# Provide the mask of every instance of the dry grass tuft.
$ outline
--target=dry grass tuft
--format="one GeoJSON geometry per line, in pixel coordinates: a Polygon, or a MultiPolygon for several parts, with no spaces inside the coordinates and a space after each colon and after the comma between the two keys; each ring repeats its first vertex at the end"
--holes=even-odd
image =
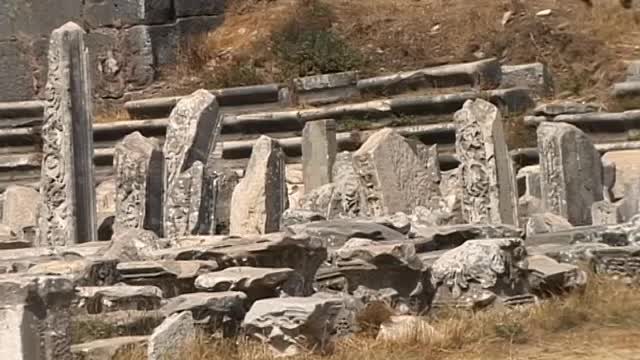
{"type": "Polygon", "coordinates": [[[113,105],[103,108],[97,109],[94,121],[96,123],[108,123],[113,122],[130,120],[129,113],[125,110],[123,106],[117,105],[113,105]]]}
{"type": "MultiPolygon", "coordinates": [[[[334,360],[364,359],[368,360],[423,359],[437,360],[442,359],[506,359],[505,354],[519,351],[525,353],[541,351],[543,343],[563,347],[562,352],[584,344],[572,344],[576,336],[589,338],[594,336],[594,331],[624,331],[630,333],[640,333],[640,296],[637,288],[626,285],[621,282],[592,275],[586,289],[563,298],[552,299],[539,305],[523,308],[486,311],[473,313],[455,310],[441,313],[430,321],[437,336],[427,337],[417,334],[406,339],[401,343],[375,340],[375,331],[370,331],[391,316],[391,312],[382,304],[371,306],[359,318],[360,323],[372,325],[362,333],[339,343],[334,353],[325,357],[310,354],[306,354],[293,358],[303,360],[321,359],[334,360]],[[567,345],[558,345],[559,341],[568,341],[567,345]]],[[[237,359],[258,360],[274,359],[266,349],[253,342],[234,343],[229,341],[211,340],[204,337],[198,339],[181,350],[177,360],[233,360],[237,359]]],[[[140,360],[145,358],[143,350],[137,350],[117,359],[122,360],[140,360]]],[[[625,346],[633,346],[634,342],[625,342],[625,346]]],[[[557,355],[554,359],[563,359],[557,355]]]]}

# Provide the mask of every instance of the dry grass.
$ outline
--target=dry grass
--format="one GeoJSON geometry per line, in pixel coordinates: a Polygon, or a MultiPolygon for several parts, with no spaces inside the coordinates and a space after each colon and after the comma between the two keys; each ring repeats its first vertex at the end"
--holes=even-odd
{"type": "Polygon", "coordinates": [[[124,108],[122,105],[114,105],[103,108],[97,110],[94,121],[96,123],[108,123],[113,122],[130,120],[130,116],[128,112],[124,108]]]}
{"type": "MultiPolygon", "coordinates": [[[[427,338],[418,334],[400,342],[387,342],[375,340],[373,331],[366,331],[352,338],[339,343],[333,354],[324,357],[310,354],[299,356],[294,359],[309,360],[321,359],[334,360],[361,359],[373,360],[416,359],[521,359],[540,358],[530,356],[542,354],[551,347],[557,349],[554,359],[563,359],[560,353],[574,354],[591,347],[600,351],[608,346],[607,352],[628,351],[638,344],[621,338],[617,341],[607,341],[603,344],[596,343],[594,338],[607,336],[613,333],[640,334],[640,296],[637,289],[615,281],[593,276],[588,285],[582,292],[572,294],[565,298],[552,299],[539,305],[520,309],[487,311],[474,313],[455,311],[440,315],[430,320],[438,336],[427,338]],[[528,354],[527,357],[516,357],[512,354],[528,354]]],[[[274,359],[264,348],[254,343],[235,343],[224,341],[210,341],[201,337],[180,351],[180,355],[171,358],[189,360],[202,359],[219,360],[233,360],[238,359],[263,360],[274,359]]],[[[387,311],[374,307],[367,316],[371,323],[380,322],[390,315],[387,311]]],[[[125,355],[119,360],[136,360],[144,358],[144,351],[138,350],[125,355]]]]}

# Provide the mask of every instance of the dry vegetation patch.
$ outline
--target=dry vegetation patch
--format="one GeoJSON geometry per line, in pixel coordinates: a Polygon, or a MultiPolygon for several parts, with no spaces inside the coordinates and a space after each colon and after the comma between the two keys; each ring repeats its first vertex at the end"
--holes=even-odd
{"type": "MultiPolygon", "coordinates": [[[[358,319],[365,329],[362,333],[338,343],[333,354],[323,357],[310,354],[293,358],[306,360],[319,359],[336,360],[359,359],[373,360],[416,359],[452,360],[457,359],[576,359],[579,354],[603,354],[602,360],[613,354],[629,354],[640,349],[635,340],[640,333],[640,296],[637,287],[629,286],[621,282],[592,275],[587,287],[582,291],[560,298],[548,300],[538,305],[517,309],[501,309],[472,313],[465,311],[442,312],[428,319],[438,335],[433,337],[427,337],[417,334],[401,342],[388,342],[375,340],[376,327],[391,315],[388,309],[376,305],[366,310],[358,319]]],[[[253,342],[234,343],[230,341],[212,340],[201,337],[180,351],[182,355],[178,359],[190,360],[203,359],[211,360],[234,359],[261,360],[274,359],[267,350],[253,342]]],[[[139,349],[122,356],[120,360],[140,360],[145,358],[144,351],[139,349]]]]}

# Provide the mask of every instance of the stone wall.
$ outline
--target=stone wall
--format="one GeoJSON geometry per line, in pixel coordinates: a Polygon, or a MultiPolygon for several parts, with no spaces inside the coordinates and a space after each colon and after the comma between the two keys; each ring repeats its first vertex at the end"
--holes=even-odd
{"type": "Polygon", "coordinates": [[[79,24],[87,31],[86,41],[91,57],[91,69],[96,97],[100,99],[121,99],[126,92],[141,90],[150,85],[163,67],[175,64],[180,52],[179,44],[186,44],[192,36],[213,30],[222,23],[226,0],[1,0],[0,5],[0,93],[0,102],[28,100],[42,97],[47,74],[47,60],[48,38],[52,30],[71,20],[79,24]]]}

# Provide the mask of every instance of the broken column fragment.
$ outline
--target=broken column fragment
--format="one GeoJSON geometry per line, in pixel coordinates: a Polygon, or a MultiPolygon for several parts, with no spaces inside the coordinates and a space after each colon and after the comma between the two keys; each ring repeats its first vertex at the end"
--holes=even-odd
{"type": "Polygon", "coordinates": [[[252,153],[243,178],[236,187],[232,196],[232,204],[230,218],[230,234],[265,234],[279,231],[281,216],[288,207],[288,197],[285,176],[285,156],[279,143],[274,139],[263,135],[258,139],[253,147],[252,153]]]}
{"type": "Polygon", "coordinates": [[[221,120],[218,114],[219,108],[216,98],[205,90],[198,90],[191,95],[180,100],[173,110],[168,121],[166,140],[163,147],[164,161],[164,206],[163,213],[164,237],[173,238],[198,233],[202,229],[211,229],[210,223],[213,219],[207,219],[204,214],[211,213],[201,208],[202,202],[203,184],[209,180],[204,179],[204,169],[207,165],[207,161],[215,146],[221,127],[221,120]]]}
{"type": "Polygon", "coordinates": [[[456,135],[456,154],[461,163],[460,172],[463,187],[462,210],[465,220],[472,223],[500,223],[518,225],[517,198],[517,192],[513,165],[506,145],[501,116],[498,108],[489,102],[479,99],[466,102],[461,110],[455,114],[454,119],[457,128],[456,135]]]}
{"type": "Polygon", "coordinates": [[[305,192],[309,192],[324,185],[332,182],[332,175],[333,165],[335,161],[337,148],[336,137],[336,125],[335,120],[319,120],[307,122],[304,127],[302,137],[303,175],[305,192]]]}
{"type": "Polygon", "coordinates": [[[126,228],[150,230],[162,235],[162,196],[162,155],[160,146],[157,140],[146,138],[137,131],[126,136],[115,148],[114,165],[116,176],[116,210],[115,225],[116,229],[126,228]]]}
{"type": "Polygon", "coordinates": [[[68,23],[52,32],[49,47],[49,73],[45,92],[46,98],[42,131],[43,151],[41,187],[42,200],[40,222],[40,246],[58,246],[97,240],[95,190],[93,171],[92,99],[91,92],[92,88],[88,70],[88,55],[84,42],[85,32],[75,23],[68,23]]]}
{"type": "Polygon", "coordinates": [[[360,178],[360,182],[366,195],[366,199],[369,215],[374,216],[391,215],[397,212],[410,213],[415,207],[428,205],[430,198],[430,187],[427,167],[415,153],[407,140],[392,129],[386,128],[377,132],[369,138],[353,156],[353,164],[360,178]]]}
{"type": "Polygon", "coordinates": [[[541,190],[544,210],[563,216],[573,225],[590,225],[592,221],[591,207],[594,202],[603,200],[602,171],[602,163],[599,152],[595,148],[590,139],[580,130],[572,125],[564,123],[551,123],[545,122],[540,124],[537,130],[539,152],[541,156],[541,190]]]}

